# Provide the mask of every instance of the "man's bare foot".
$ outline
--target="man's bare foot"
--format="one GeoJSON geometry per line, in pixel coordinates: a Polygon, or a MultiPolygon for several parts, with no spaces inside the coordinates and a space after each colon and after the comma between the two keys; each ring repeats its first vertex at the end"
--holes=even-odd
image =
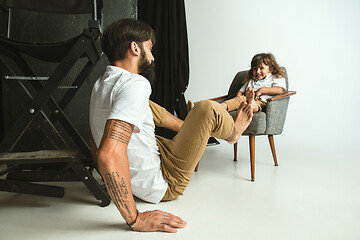
{"type": "Polygon", "coordinates": [[[224,139],[230,143],[230,144],[234,144],[238,141],[240,137],[247,128],[251,122],[253,115],[253,109],[251,105],[244,102],[240,104],[240,108],[237,110],[236,115],[234,121],[234,128],[232,134],[226,139],[224,139]]]}
{"type": "Polygon", "coordinates": [[[188,113],[194,106],[194,104],[190,99],[187,104],[187,109],[188,113]]]}

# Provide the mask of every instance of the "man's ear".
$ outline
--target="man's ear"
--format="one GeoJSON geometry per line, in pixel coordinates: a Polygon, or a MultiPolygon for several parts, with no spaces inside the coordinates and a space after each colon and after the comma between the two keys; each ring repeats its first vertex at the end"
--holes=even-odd
{"type": "Polygon", "coordinates": [[[131,42],[130,46],[130,50],[133,55],[140,56],[140,50],[141,52],[139,45],[135,42],[131,42]]]}

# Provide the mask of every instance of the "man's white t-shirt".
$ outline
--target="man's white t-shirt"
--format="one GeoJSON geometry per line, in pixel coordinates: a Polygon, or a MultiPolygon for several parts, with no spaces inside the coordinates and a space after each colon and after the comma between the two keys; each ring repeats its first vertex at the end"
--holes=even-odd
{"type": "Polygon", "coordinates": [[[134,131],[128,145],[128,155],[131,179],[131,186],[133,195],[145,201],[155,203],[159,203],[163,197],[167,189],[168,185],[162,174],[160,167],[161,163],[159,150],[156,143],[155,132],[155,127],[151,110],[149,106],[149,97],[151,93],[151,86],[147,79],[140,75],[131,73],[121,68],[113,66],[107,66],[106,71],[102,77],[98,79],[94,85],[91,96],[90,109],[90,128],[97,147],[99,147],[100,142],[103,135],[106,122],[109,119],[115,119],[127,122],[134,125],[134,131]]]}
{"type": "MultiPolygon", "coordinates": [[[[251,80],[246,82],[240,89],[241,92],[245,93],[248,87],[250,86],[256,92],[258,89],[266,87],[281,87],[284,89],[286,89],[286,82],[285,78],[275,78],[275,76],[270,73],[268,73],[268,74],[264,79],[258,80],[251,79],[251,80]]],[[[267,99],[271,97],[272,96],[266,95],[261,95],[260,98],[261,99],[266,102],[267,99]]]]}

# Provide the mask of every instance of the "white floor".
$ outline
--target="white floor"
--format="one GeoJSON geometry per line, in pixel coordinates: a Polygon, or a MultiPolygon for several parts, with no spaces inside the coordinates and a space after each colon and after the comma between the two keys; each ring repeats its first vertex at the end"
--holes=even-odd
{"type": "Polygon", "coordinates": [[[155,239],[205,239],[210,240],[243,239],[310,240],[333,239],[360,240],[360,152],[303,150],[292,151],[278,147],[279,167],[273,166],[270,150],[264,140],[257,141],[256,158],[256,182],[249,181],[250,176],[247,139],[241,139],[239,149],[239,161],[235,163],[232,159],[232,147],[224,142],[217,146],[207,148],[200,164],[199,172],[195,173],[184,195],[175,201],[154,205],[138,201],[137,204],[140,211],[159,209],[178,215],[188,222],[188,226],[175,234],[153,233],[138,233],[129,231],[113,204],[102,209],[81,183],[68,183],[65,198],[61,199],[0,192],[0,239],[88,239],[124,239],[128,240],[155,239]]]}

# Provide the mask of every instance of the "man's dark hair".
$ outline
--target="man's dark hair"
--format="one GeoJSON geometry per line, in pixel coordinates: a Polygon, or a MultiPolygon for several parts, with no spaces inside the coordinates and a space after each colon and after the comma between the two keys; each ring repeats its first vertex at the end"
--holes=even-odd
{"type": "Polygon", "coordinates": [[[137,20],[131,19],[121,19],[110,24],[105,30],[102,39],[102,48],[111,63],[117,60],[123,60],[132,42],[136,42],[140,47],[143,52],[143,47],[142,43],[145,41],[151,40],[153,45],[155,45],[155,34],[152,28],[147,24],[137,20]]]}

